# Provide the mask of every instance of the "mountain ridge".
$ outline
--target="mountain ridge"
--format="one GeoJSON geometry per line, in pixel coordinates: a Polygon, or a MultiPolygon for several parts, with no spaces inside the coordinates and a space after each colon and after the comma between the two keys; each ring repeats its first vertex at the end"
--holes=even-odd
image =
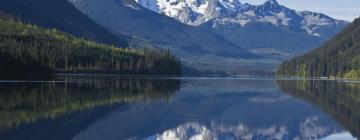
{"type": "Polygon", "coordinates": [[[242,17],[246,17],[242,20],[236,21],[243,26],[247,23],[253,20],[261,21],[277,25],[279,21],[281,25],[289,24],[287,20],[291,20],[296,19],[290,24],[295,27],[297,23],[302,23],[302,28],[312,35],[316,36],[320,36],[320,33],[313,33],[312,26],[317,25],[335,24],[348,23],[347,21],[337,20],[323,14],[309,11],[296,11],[292,9],[286,7],[282,5],[275,0],[269,0],[259,5],[253,5],[246,3],[241,3],[241,0],[200,0],[196,1],[192,0],[134,0],[138,3],[144,7],[156,12],[166,15],[186,24],[198,26],[211,20],[221,19],[226,18],[236,18],[233,16],[242,17]],[[278,17],[269,17],[275,14],[284,14],[282,15],[275,15],[278,17]],[[299,22],[299,18],[305,19],[299,22]],[[196,24],[195,21],[200,21],[196,24]],[[247,18],[246,16],[250,17],[252,18],[247,18]]]}
{"type": "Polygon", "coordinates": [[[155,45],[153,46],[171,50],[170,51],[179,57],[185,65],[206,71],[210,70],[214,71],[237,71],[241,67],[247,67],[254,64],[234,62],[235,61],[248,61],[248,59],[257,59],[261,57],[252,53],[220,36],[210,31],[196,27],[187,25],[167,16],[156,13],[140,6],[135,1],[129,0],[70,0],[75,6],[99,24],[116,32],[147,41],[151,42],[155,45]],[[227,60],[225,64],[224,58],[227,60]]]}
{"type": "Polygon", "coordinates": [[[271,58],[284,60],[307,52],[315,48],[336,34],[349,24],[348,22],[334,19],[321,13],[306,11],[296,11],[282,5],[275,0],[271,0],[259,5],[253,5],[246,3],[241,3],[241,0],[196,0],[172,0],[168,1],[164,0],[136,0],[139,4],[153,11],[166,15],[186,24],[199,27],[205,30],[211,31],[229,40],[235,44],[244,48],[253,53],[271,58]],[[155,10],[156,6],[149,6],[148,3],[157,4],[159,9],[155,10]],[[273,51],[261,52],[257,50],[275,50],[273,51]],[[309,40],[307,43],[303,40],[309,40]]]}

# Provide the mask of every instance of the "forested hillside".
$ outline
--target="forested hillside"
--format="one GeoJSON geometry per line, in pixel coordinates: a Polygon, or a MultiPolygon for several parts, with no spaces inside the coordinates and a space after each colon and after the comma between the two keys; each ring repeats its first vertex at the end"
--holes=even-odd
{"type": "Polygon", "coordinates": [[[173,75],[177,75],[181,73],[180,62],[167,51],[153,50],[137,50],[129,48],[119,48],[84,40],[56,30],[57,29],[48,30],[34,25],[21,23],[11,18],[5,16],[1,16],[0,21],[0,74],[4,75],[13,74],[28,74],[59,73],[105,73],[128,74],[150,74],[173,75]]]}
{"type": "Polygon", "coordinates": [[[118,35],[118,37],[109,32],[104,28],[96,23],[88,17],[82,13],[70,3],[66,0],[0,0],[0,10],[17,17],[24,21],[29,22],[35,25],[50,29],[55,28],[61,31],[69,33],[78,37],[81,37],[85,39],[95,41],[101,43],[112,44],[117,45],[122,47],[126,47],[127,43],[127,37],[118,35]]]}
{"type": "Polygon", "coordinates": [[[234,44],[220,36],[210,31],[201,29],[197,27],[186,25],[174,19],[161,14],[155,13],[143,7],[132,0],[67,0],[70,1],[81,11],[99,24],[112,30],[116,33],[127,35],[137,39],[146,41],[160,48],[169,49],[172,53],[180,58],[185,66],[195,69],[196,71],[218,73],[240,73],[240,71],[248,71],[259,68],[257,66],[262,66],[261,70],[269,67],[273,68],[273,61],[261,59],[260,57],[251,53],[240,46],[234,44]]]}
{"type": "Polygon", "coordinates": [[[360,78],[360,18],[358,18],[349,26],[342,32],[319,48],[306,55],[300,56],[288,61],[285,61],[279,68],[277,73],[280,75],[296,76],[309,77],[340,77],[356,79],[360,78]]]}

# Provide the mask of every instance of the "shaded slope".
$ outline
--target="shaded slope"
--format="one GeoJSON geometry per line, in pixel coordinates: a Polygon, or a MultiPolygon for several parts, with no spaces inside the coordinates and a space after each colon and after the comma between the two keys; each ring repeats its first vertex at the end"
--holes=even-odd
{"type": "Polygon", "coordinates": [[[62,73],[106,73],[129,74],[144,74],[177,75],[181,74],[181,65],[179,61],[168,52],[163,51],[145,50],[139,50],[128,48],[117,48],[113,46],[106,45],[77,38],[71,35],[55,30],[49,30],[28,24],[26,25],[12,19],[0,18],[0,59],[0,67],[3,67],[0,71],[0,76],[5,76],[21,74],[43,74],[46,72],[51,73],[55,72],[62,73]]]}
{"type": "Polygon", "coordinates": [[[199,29],[194,27],[188,26],[168,17],[150,11],[140,6],[131,0],[77,0],[73,2],[79,9],[99,23],[116,31],[133,37],[151,41],[157,44],[175,46],[187,54],[206,53],[210,53],[223,56],[240,57],[244,58],[249,57],[255,57],[253,55],[242,48],[233,44],[226,40],[210,32],[199,29]]]}
{"type": "Polygon", "coordinates": [[[0,0],[0,10],[4,11],[7,13],[11,14],[31,23],[47,28],[56,28],[62,31],[70,33],[76,36],[104,43],[117,45],[125,47],[127,44],[125,39],[120,39],[116,36],[108,32],[107,30],[100,26],[78,10],[72,4],[65,0],[0,0]]]}
{"type": "Polygon", "coordinates": [[[242,46],[254,53],[261,55],[269,56],[273,58],[283,58],[281,59],[291,58],[298,55],[306,53],[320,45],[334,36],[348,25],[349,23],[345,21],[337,20],[323,14],[307,11],[296,11],[281,5],[274,0],[270,0],[261,5],[252,5],[246,4],[236,9],[236,12],[222,15],[208,21],[201,25],[200,27],[213,31],[238,45],[242,46]]]}

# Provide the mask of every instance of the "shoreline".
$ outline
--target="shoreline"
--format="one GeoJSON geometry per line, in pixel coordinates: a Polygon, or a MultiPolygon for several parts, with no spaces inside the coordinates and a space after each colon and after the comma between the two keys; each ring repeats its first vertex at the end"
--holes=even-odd
{"type": "Polygon", "coordinates": [[[0,82],[68,82],[65,80],[56,80],[57,78],[66,77],[85,77],[108,78],[144,78],[167,79],[185,79],[183,80],[190,79],[218,79],[239,80],[290,80],[288,81],[295,80],[323,80],[330,81],[349,82],[360,83],[360,79],[337,78],[321,77],[300,77],[278,76],[272,76],[250,75],[234,75],[230,76],[210,75],[205,76],[201,75],[190,76],[182,75],[143,75],[109,74],[91,74],[87,73],[81,74],[72,74],[56,73],[58,74],[48,75],[43,75],[39,74],[35,75],[26,75],[25,77],[21,77],[25,75],[16,75],[6,76],[4,77],[0,76],[0,82]]]}

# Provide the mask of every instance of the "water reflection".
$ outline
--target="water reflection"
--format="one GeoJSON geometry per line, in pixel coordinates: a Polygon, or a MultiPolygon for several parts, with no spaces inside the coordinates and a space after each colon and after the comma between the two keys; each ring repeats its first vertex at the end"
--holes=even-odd
{"type": "Polygon", "coordinates": [[[183,85],[178,94],[167,103],[145,104],[138,104],[135,106],[131,106],[131,110],[127,110],[115,111],[106,117],[90,126],[75,136],[74,140],[117,139],[156,139],[160,140],[164,139],[178,139],[182,140],[191,139],[312,139],[329,137],[335,135],[339,135],[343,138],[353,138],[339,124],[326,114],[309,103],[297,99],[282,93],[277,87],[275,82],[271,80],[255,80],[218,79],[214,80],[185,80],[183,85]],[[125,121],[120,121],[127,118],[132,119],[125,121]]]}
{"type": "Polygon", "coordinates": [[[35,122],[40,119],[55,118],[71,112],[84,110],[99,106],[121,103],[127,103],[137,101],[161,100],[166,101],[179,87],[181,83],[177,80],[162,80],[150,78],[122,78],[100,77],[84,77],[62,76],[51,81],[43,82],[0,82],[0,129],[5,130],[13,128],[21,124],[35,122]]]}
{"type": "Polygon", "coordinates": [[[334,118],[341,123],[342,126],[348,130],[355,136],[360,138],[360,83],[342,82],[333,81],[315,80],[299,80],[295,81],[279,81],[277,82],[283,91],[295,96],[303,99],[312,103],[323,110],[334,118]]]}
{"type": "Polygon", "coordinates": [[[192,139],[309,139],[355,139],[359,119],[357,115],[358,86],[354,84],[321,82],[317,84],[313,81],[278,81],[270,79],[190,79],[143,78],[76,77],[60,77],[56,81],[69,81],[67,82],[33,83],[0,83],[2,88],[0,96],[1,110],[1,124],[3,128],[12,128],[0,134],[0,139],[54,139],[93,140],[104,139],[108,140],[131,139],[142,139],[155,140],[177,139],[181,140],[192,139]],[[339,92],[348,94],[334,94],[339,92]],[[327,108],[336,108],[329,111],[327,108]]]}

